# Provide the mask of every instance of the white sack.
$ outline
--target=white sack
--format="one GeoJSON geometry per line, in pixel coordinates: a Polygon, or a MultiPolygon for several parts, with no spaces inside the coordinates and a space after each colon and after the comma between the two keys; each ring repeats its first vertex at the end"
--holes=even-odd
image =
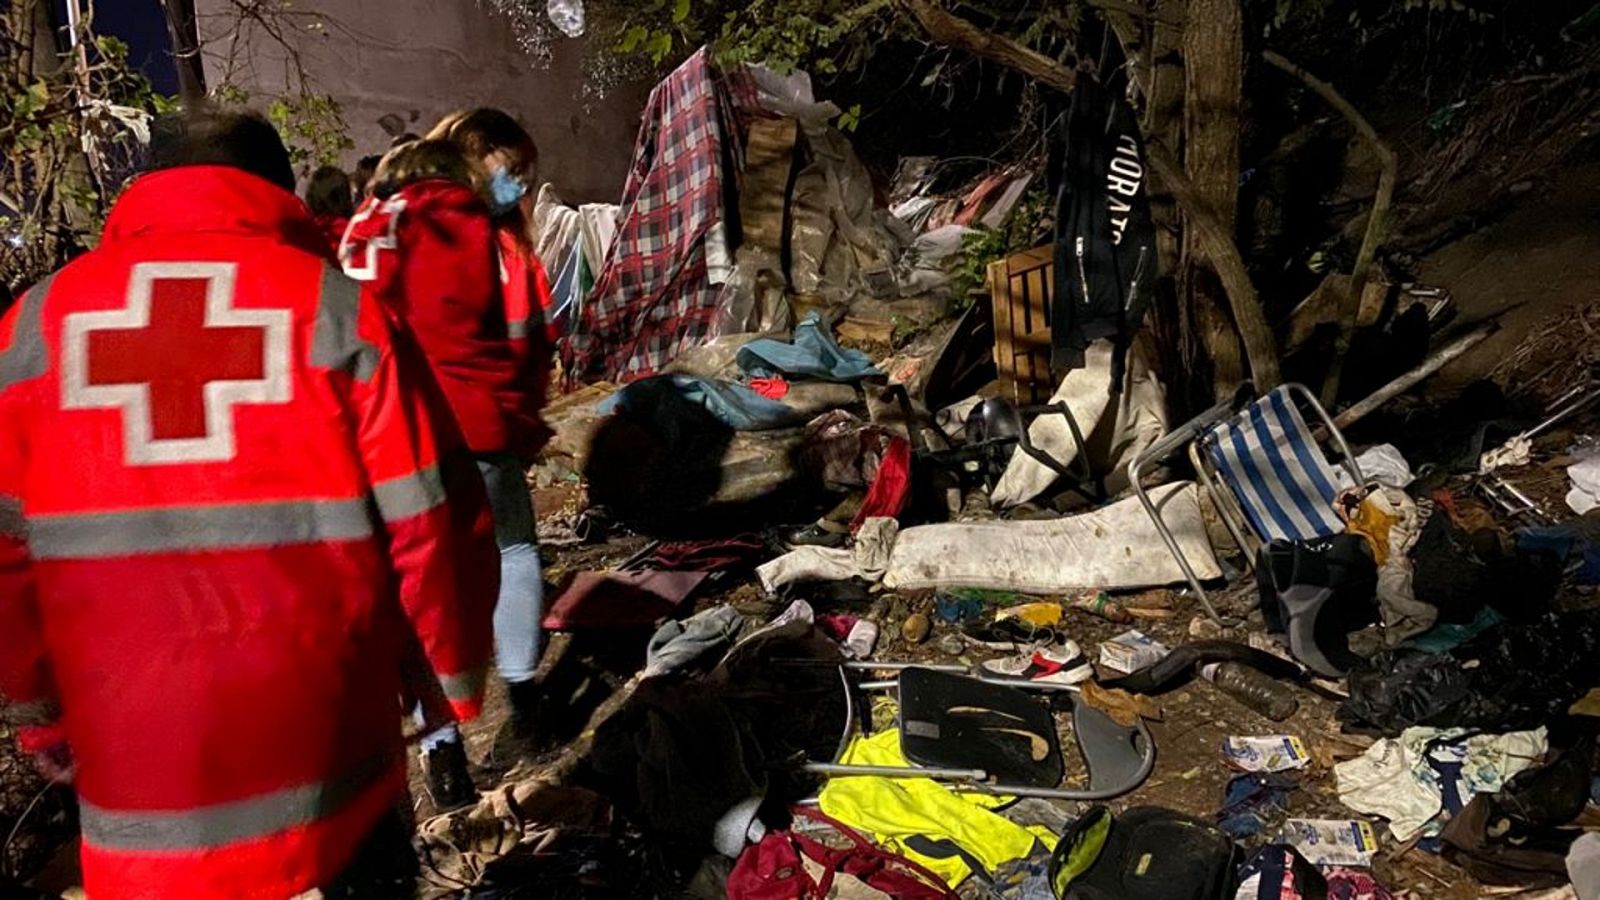
{"type": "MultiPolygon", "coordinates": [[[[937,524],[901,530],[891,555],[884,584],[891,589],[948,588],[980,588],[1049,595],[1087,588],[1123,589],[1162,586],[1186,580],[1137,498],[1132,497],[1096,511],[1058,520],[937,524]]],[[[1221,575],[1203,523],[1196,485],[1186,482],[1156,488],[1150,493],[1201,580],[1216,578],[1221,575]]]]}

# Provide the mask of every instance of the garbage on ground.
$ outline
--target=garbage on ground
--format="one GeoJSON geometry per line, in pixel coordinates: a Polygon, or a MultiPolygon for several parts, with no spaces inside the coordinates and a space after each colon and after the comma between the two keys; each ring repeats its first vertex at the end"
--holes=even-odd
{"type": "Polygon", "coordinates": [[[1354,811],[1387,819],[1396,840],[1404,843],[1420,833],[1430,837],[1442,830],[1442,823],[1434,822],[1443,809],[1455,813],[1477,794],[1497,792],[1515,774],[1538,764],[1547,747],[1545,729],[1492,735],[1470,735],[1463,729],[1443,730],[1416,726],[1405,730],[1399,738],[1380,740],[1359,757],[1334,766],[1340,801],[1354,811]]]}
{"type": "MultiPolygon", "coordinates": [[[[890,211],[877,206],[869,174],[804,78],[747,68],[719,71],[701,54],[667,78],[647,109],[629,201],[611,216],[538,198],[570,333],[564,353],[573,380],[610,379],[551,405],[558,434],[535,477],[604,525],[580,551],[688,525],[736,529],[739,544],[656,544],[610,573],[583,571],[549,611],[564,628],[656,628],[626,708],[598,730],[591,766],[627,825],[737,858],[727,895],[820,890],[824,869],[852,888],[934,897],[980,874],[1009,896],[1055,896],[1060,885],[1117,897],[1169,878],[1182,896],[1230,897],[1241,881],[1273,896],[1390,897],[1367,871],[1378,845],[1373,821],[1284,817],[1319,812],[1331,786],[1350,813],[1387,821],[1396,841],[1439,851],[1482,882],[1538,883],[1585,861],[1573,821],[1588,803],[1591,776],[1557,724],[1600,679],[1600,615],[1567,589],[1600,580],[1600,535],[1580,522],[1550,522],[1552,493],[1526,481],[1543,468],[1571,478],[1574,511],[1600,506],[1600,456],[1554,457],[1513,418],[1424,453],[1408,428],[1366,429],[1353,469],[1295,388],[1243,393],[1214,419],[1174,425],[1152,333],[1140,330],[1143,273],[1113,285],[1101,276],[1126,267],[1119,247],[1094,272],[1055,272],[1055,245],[1013,253],[989,268],[990,301],[926,328],[951,308],[950,277],[976,225],[1005,215],[1040,178],[1034,162],[948,178],[947,164],[903,162],[890,211]],[[1066,802],[1149,777],[1156,735],[1169,742],[1160,764],[1220,748],[1235,775],[1205,822],[1161,807],[1078,810],[1066,802]],[[1024,821],[1005,809],[997,785],[1026,775],[1057,815],[1024,821]],[[711,573],[753,569],[757,579],[697,613],[684,598],[710,595],[711,573]],[[607,590],[652,583],[656,596],[601,604],[607,590]],[[1338,736],[1323,720],[1342,693],[1338,721],[1378,739],[1338,736]],[[1085,770],[1064,774],[1060,742],[1077,739],[1085,770]],[[711,146],[689,148],[683,120],[701,117],[711,146]],[[1275,838],[1238,871],[1239,839],[1275,838]],[[1116,305],[1118,335],[1081,327],[1116,305]],[[591,265],[593,237],[615,227],[603,264],[591,265]],[[665,208],[672,226],[653,238],[644,211],[665,208]],[[665,170],[662,154],[688,152],[693,174],[665,170]],[[816,794],[828,819],[783,810],[816,794]],[[1062,285],[1088,288],[1105,309],[1083,307],[1062,285]],[[1164,449],[1135,487],[1128,466],[1164,449]],[[1190,738],[1197,712],[1216,730],[1190,738]],[[1055,288],[1049,317],[1032,305],[1055,288]]],[[[1069,203],[1059,234],[1092,238],[1095,224],[1069,203]]],[[[1329,413],[1353,422],[1382,399],[1329,413]]],[[[1157,768],[1164,790],[1195,776],[1157,768]]],[[[1465,399],[1450,416],[1491,414],[1465,399]]]]}
{"type": "Polygon", "coordinates": [[[1084,702],[1106,714],[1115,722],[1126,727],[1135,726],[1141,719],[1160,721],[1165,717],[1160,706],[1148,697],[1113,688],[1104,687],[1092,680],[1083,682],[1081,693],[1084,702]]]}
{"type": "Polygon", "coordinates": [[[1375,834],[1367,822],[1358,820],[1300,819],[1291,818],[1285,822],[1276,842],[1292,845],[1314,866],[1327,866],[1370,867],[1378,846],[1375,834]]]}
{"type": "Polygon", "coordinates": [[[1394,900],[1396,895],[1374,879],[1371,873],[1357,869],[1335,866],[1316,867],[1291,845],[1271,844],[1259,848],[1240,869],[1241,880],[1233,900],[1258,900],[1263,897],[1278,900],[1312,900],[1325,897],[1343,900],[1394,900]]]}
{"type": "Polygon", "coordinates": [[[1291,793],[1300,788],[1295,775],[1254,772],[1239,775],[1229,780],[1224,791],[1224,801],[1216,816],[1218,827],[1236,839],[1252,837],[1263,832],[1274,819],[1288,811],[1291,793]]]}
{"type": "Polygon", "coordinates": [[[1301,738],[1291,735],[1266,735],[1262,736],[1231,736],[1224,739],[1222,747],[1223,759],[1231,766],[1244,772],[1273,773],[1302,768],[1309,764],[1311,758],[1301,738]]]}
{"type": "Polygon", "coordinates": [[[1100,644],[1100,664],[1108,669],[1125,674],[1135,672],[1160,662],[1170,651],[1165,645],[1138,631],[1128,631],[1100,644]]]}
{"type": "Polygon", "coordinates": [[[1240,663],[1226,662],[1202,666],[1201,671],[1204,678],[1216,685],[1218,689],[1253,711],[1272,721],[1283,721],[1293,716],[1299,707],[1298,700],[1289,686],[1271,678],[1257,669],[1240,663]]]}

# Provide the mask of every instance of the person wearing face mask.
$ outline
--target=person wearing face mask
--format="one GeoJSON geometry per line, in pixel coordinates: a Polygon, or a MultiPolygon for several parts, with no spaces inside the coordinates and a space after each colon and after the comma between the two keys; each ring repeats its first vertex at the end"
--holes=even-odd
{"type": "MultiPolygon", "coordinates": [[[[481,108],[449,115],[429,131],[428,140],[447,140],[482,169],[499,255],[501,285],[518,385],[540,409],[552,377],[553,340],[544,318],[551,300],[547,273],[533,250],[528,218],[537,171],[538,150],[531,136],[514,118],[499,109],[481,108]]],[[[524,474],[533,457],[499,457],[481,462],[491,497],[502,554],[501,592],[495,620],[497,669],[508,687],[512,717],[498,744],[509,755],[527,752],[534,734],[539,692],[534,680],[542,637],[542,579],[530,497],[524,474]]]]}

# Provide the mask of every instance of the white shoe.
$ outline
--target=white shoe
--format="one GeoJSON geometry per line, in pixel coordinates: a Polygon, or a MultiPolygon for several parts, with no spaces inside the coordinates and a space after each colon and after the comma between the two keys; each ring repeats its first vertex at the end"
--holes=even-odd
{"type": "Polygon", "coordinates": [[[1068,686],[1075,685],[1093,678],[1094,669],[1075,642],[1068,640],[1062,645],[1037,649],[1032,652],[1005,658],[983,662],[982,667],[987,672],[1004,677],[1023,679],[1043,684],[1068,686]]]}

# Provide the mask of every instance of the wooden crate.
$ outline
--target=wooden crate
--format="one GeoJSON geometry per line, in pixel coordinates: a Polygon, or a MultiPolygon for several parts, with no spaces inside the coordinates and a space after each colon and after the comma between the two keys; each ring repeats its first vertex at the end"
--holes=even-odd
{"type": "Polygon", "coordinates": [[[1005,394],[1020,405],[1045,403],[1054,392],[1054,380],[1051,373],[1051,342],[1050,313],[1054,287],[1052,246],[1044,246],[1017,253],[991,264],[988,270],[988,283],[992,300],[995,336],[994,357],[1005,394]]]}

